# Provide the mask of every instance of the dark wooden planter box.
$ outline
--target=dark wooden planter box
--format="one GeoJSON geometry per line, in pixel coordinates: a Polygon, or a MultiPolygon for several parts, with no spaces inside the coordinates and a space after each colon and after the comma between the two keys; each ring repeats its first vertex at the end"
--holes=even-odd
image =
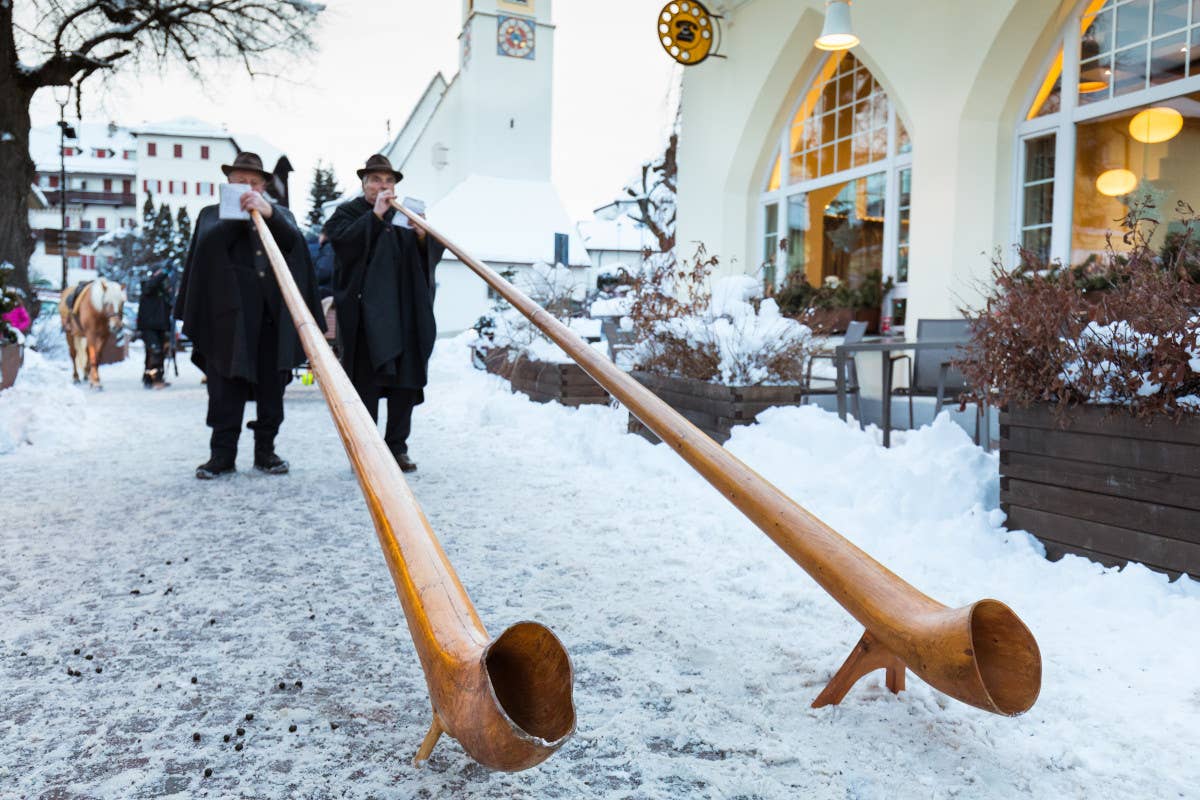
{"type": "Polygon", "coordinates": [[[1001,504],[1008,516],[1008,528],[1028,530],[1043,542],[1052,561],[1067,553],[1080,554],[1110,566],[1134,561],[1170,574],[1200,575],[1200,417],[1177,423],[1165,418],[1146,423],[1100,407],[1081,407],[1068,410],[1070,425],[1064,429],[1046,406],[1002,412],[1000,420],[1001,504]]]}
{"type": "MultiPolygon", "coordinates": [[[[735,426],[752,424],[760,413],[768,408],[779,406],[799,405],[803,398],[802,388],[798,385],[733,387],[694,380],[635,371],[631,375],[648,389],[715,440],[722,443],[728,440],[735,426]]],[[[637,419],[630,415],[627,429],[657,444],[660,440],[637,419]]]]}
{"type": "Polygon", "coordinates": [[[868,323],[867,333],[872,334],[880,332],[881,308],[836,308],[834,309],[810,309],[797,315],[790,316],[820,334],[836,334],[845,333],[850,322],[861,321],[868,323]]]}
{"type": "Polygon", "coordinates": [[[6,343],[0,346],[0,390],[7,389],[13,385],[23,361],[23,345],[6,343]]]}
{"type": "Polygon", "coordinates": [[[609,394],[577,365],[573,363],[564,364],[536,361],[522,355],[510,361],[508,350],[503,348],[492,348],[486,357],[487,371],[508,379],[514,391],[521,392],[537,402],[556,402],[566,406],[576,407],[590,404],[605,405],[609,403],[609,394]]]}

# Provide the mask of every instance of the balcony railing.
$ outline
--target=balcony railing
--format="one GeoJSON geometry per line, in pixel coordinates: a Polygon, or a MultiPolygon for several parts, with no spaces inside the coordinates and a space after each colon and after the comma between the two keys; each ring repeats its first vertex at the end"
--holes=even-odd
{"type": "MultiPolygon", "coordinates": [[[[71,190],[67,190],[67,203],[118,206],[133,206],[137,203],[135,193],[71,190]]],[[[44,189],[43,191],[50,205],[56,207],[59,203],[62,192],[58,189],[44,189]]]]}

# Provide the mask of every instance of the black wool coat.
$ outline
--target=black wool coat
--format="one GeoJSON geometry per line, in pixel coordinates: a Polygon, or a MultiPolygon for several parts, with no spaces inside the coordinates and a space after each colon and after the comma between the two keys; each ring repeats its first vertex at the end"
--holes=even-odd
{"type": "MultiPolygon", "coordinates": [[[[217,205],[202,208],[196,223],[176,302],[176,316],[183,320],[183,332],[193,342],[192,361],[207,373],[215,371],[222,376],[256,382],[258,339],[268,315],[278,338],[277,370],[286,372],[306,361],[301,344],[253,222],[242,220],[220,220],[217,205]]],[[[324,330],[324,316],[320,309],[315,274],[306,245],[292,215],[285,207],[273,204],[273,213],[266,221],[309,310],[324,330]]]]}
{"type": "Polygon", "coordinates": [[[430,236],[422,244],[413,230],[393,225],[395,210],[391,208],[382,221],[373,212],[373,206],[360,196],[339,206],[324,228],[336,254],[333,285],[343,366],[356,385],[372,381],[381,386],[420,390],[427,384],[427,364],[436,340],[436,324],[433,312],[435,288],[434,271],[445,249],[430,236]],[[373,374],[355,375],[356,349],[360,341],[366,343],[373,374]]]}

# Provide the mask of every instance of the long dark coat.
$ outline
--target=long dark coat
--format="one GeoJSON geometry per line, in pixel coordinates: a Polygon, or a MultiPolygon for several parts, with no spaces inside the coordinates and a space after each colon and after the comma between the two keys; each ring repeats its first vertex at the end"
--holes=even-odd
{"type": "Polygon", "coordinates": [[[421,243],[413,230],[392,225],[396,210],[390,209],[382,221],[373,212],[373,206],[360,196],[339,206],[324,228],[335,250],[334,293],[343,366],[357,385],[373,380],[377,385],[421,391],[427,382],[427,364],[437,335],[433,308],[435,288],[434,271],[445,249],[429,236],[421,243]],[[374,375],[354,375],[360,330],[369,354],[374,375]]]}
{"type": "MultiPolygon", "coordinates": [[[[192,359],[205,373],[215,371],[222,376],[256,382],[258,339],[263,323],[263,310],[272,316],[278,336],[278,370],[289,371],[306,359],[253,222],[242,220],[220,220],[217,204],[202,209],[196,223],[176,303],[176,316],[183,320],[183,332],[193,341],[192,359]]],[[[324,319],[317,295],[315,274],[305,243],[289,210],[273,204],[273,214],[265,220],[310,311],[323,329],[324,319]]]]}

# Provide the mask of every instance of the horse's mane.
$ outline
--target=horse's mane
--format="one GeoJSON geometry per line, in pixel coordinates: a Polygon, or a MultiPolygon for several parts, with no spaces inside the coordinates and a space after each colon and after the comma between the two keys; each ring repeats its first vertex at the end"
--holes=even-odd
{"type": "Polygon", "coordinates": [[[98,312],[103,312],[106,305],[111,305],[115,309],[121,309],[126,300],[126,296],[123,289],[119,283],[109,281],[100,277],[93,285],[93,290],[89,294],[94,309],[98,312]]]}

